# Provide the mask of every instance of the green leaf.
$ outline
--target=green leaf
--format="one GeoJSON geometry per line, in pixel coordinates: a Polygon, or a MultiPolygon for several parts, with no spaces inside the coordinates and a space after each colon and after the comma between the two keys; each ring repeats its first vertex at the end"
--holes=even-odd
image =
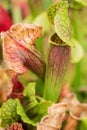
{"type": "Polygon", "coordinates": [[[10,98],[7,102],[3,103],[1,108],[0,111],[0,112],[1,126],[4,127],[7,125],[10,125],[14,122],[18,121],[18,117],[16,109],[17,105],[17,104],[16,100],[11,99],[10,98]]]}
{"type": "Polygon", "coordinates": [[[53,1],[51,0],[46,0],[48,1],[42,0],[43,6],[44,11],[45,10],[51,5],[53,1]]]}
{"type": "Polygon", "coordinates": [[[71,38],[71,23],[68,12],[69,5],[67,1],[65,0],[66,1],[61,1],[54,5],[53,5],[49,8],[47,12],[48,18],[51,23],[55,25],[55,31],[60,38],[65,42],[68,42],[71,38]]]}
{"type": "Polygon", "coordinates": [[[77,130],[79,129],[80,130],[86,130],[87,128],[87,117],[86,117],[82,119],[81,119],[78,124],[77,130]]]}
{"type": "Polygon", "coordinates": [[[17,23],[22,21],[22,14],[20,8],[19,8],[13,4],[12,5],[12,19],[14,23],[17,23]],[[17,15],[16,16],[16,14],[17,14],[17,15]]]}
{"type": "Polygon", "coordinates": [[[74,0],[75,2],[79,2],[81,4],[85,6],[87,6],[87,0],[74,0]]]}
{"type": "Polygon", "coordinates": [[[77,63],[78,62],[82,59],[84,55],[84,51],[82,47],[79,43],[79,42],[74,39],[72,41],[75,46],[73,47],[72,45],[71,50],[71,60],[70,58],[71,63],[77,63]]]}
{"type": "Polygon", "coordinates": [[[64,8],[68,8],[69,6],[67,1],[66,0],[62,1],[62,0],[61,1],[53,5],[47,10],[47,14],[48,18],[52,25],[53,23],[54,25],[54,18],[56,15],[59,9],[64,8]]]}
{"type": "Polygon", "coordinates": [[[11,125],[13,122],[17,122],[20,115],[22,121],[28,124],[30,124],[34,126],[36,124],[30,119],[29,118],[26,113],[20,101],[17,99],[13,100],[15,99],[9,99],[7,102],[3,103],[3,104],[0,110],[0,114],[1,126],[4,127],[7,125],[11,125]]]}
{"type": "Polygon", "coordinates": [[[56,15],[54,19],[55,29],[55,31],[60,38],[65,42],[68,42],[71,38],[71,23],[68,13],[68,9],[69,8],[65,7],[63,8],[62,8],[58,10],[56,15]]]}
{"type": "Polygon", "coordinates": [[[34,21],[32,22],[39,25],[40,26],[42,26],[43,30],[42,29],[43,33],[44,33],[48,32],[50,29],[50,24],[48,20],[46,12],[44,12],[42,13],[36,17],[34,21]]]}
{"type": "Polygon", "coordinates": [[[28,98],[29,102],[29,108],[27,105],[28,109],[28,110],[37,105],[38,103],[35,96],[35,87],[36,83],[34,82],[30,83],[29,82],[28,87],[27,85],[24,91],[24,96],[28,98]]]}
{"type": "Polygon", "coordinates": [[[40,121],[43,116],[47,114],[47,111],[48,107],[53,103],[51,101],[47,101],[42,98],[37,96],[35,93],[35,83],[29,83],[29,85],[25,88],[24,93],[24,97],[25,95],[28,99],[27,100],[27,106],[24,105],[26,112],[30,120],[31,119],[34,123],[35,124],[39,121],[40,121]]]}
{"type": "Polygon", "coordinates": [[[39,122],[42,118],[43,117],[46,115],[47,115],[47,113],[48,107],[52,105],[52,102],[50,101],[44,101],[46,100],[42,101],[36,105],[36,106],[31,109],[29,109],[29,111],[27,113],[30,119],[34,121],[34,123],[35,123],[39,122]]]}
{"type": "Polygon", "coordinates": [[[83,5],[80,3],[74,0],[72,0],[71,2],[70,0],[69,6],[70,4],[70,8],[76,9],[80,9],[83,8],[83,5]]]}
{"type": "Polygon", "coordinates": [[[32,98],[35,94],[35,87],[36,83],[34,82],[32,82],[27,85],[29,86],[26,86],[25,90],[24,88],[24,96],[29,97],[31,100],[32,98]]]}
{"type": "Polygon", "coordinates": [[[18,99],[16,99],[17,103],[17,113],[21,118],[22,121],[28,124],[30,124],[34,126],[35,124],[32,120],[28,118],[27,114],[26,114],[24,109],[22,105],[18,99]]]}
{"type": "Polygon", "coordinates": [[[78,40],[81,44],[83,46],[84,50],[87,50],[87,16],[86,18],[87,14],[87,8],[85,7],[82,9],[78,10],[74,10],[73,12],[72,25],[73,35],[77,40],[78,38],[78,40]]]}

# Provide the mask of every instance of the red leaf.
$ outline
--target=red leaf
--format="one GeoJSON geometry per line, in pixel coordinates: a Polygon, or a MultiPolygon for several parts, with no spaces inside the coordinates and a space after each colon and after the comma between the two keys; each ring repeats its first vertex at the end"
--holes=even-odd
{"type": "Polygon", "coordinates": [[[8,13],[3,7],[0,3],[0,32],[3,31],[5,31],[9,29],[12,24],[12,21],[8,13]]]}
{"type": "Polygon", "coordinates": [[[26,67],[33,71],[34,72],[41,77],[43,77],[44,72],[45,64],[43,61],[43,59],[40,53],[37,49],[35,45],[35,43],[34,45],[36,39],[41,36],[41,34],[42,28],[36,25],[30,24],[32,25],[28,24],[23,24],[19,23],[21,24],[16,24],[11,27],[10,30],[5,32],[1,33],[1,37],[3,42],[3,54],[4,60],[6,63],[9,69],[10,69],[18,73],[19,74],[21,74],[25,72],[26,71],[26,67]]]}

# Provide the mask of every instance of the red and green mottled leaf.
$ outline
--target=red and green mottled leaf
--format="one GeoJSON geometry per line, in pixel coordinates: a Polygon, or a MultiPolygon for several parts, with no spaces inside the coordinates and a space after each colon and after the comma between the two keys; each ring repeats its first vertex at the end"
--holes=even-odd
{"type": "Polygon", "coordinates": [[[68,13],[68,8],[64,7],[64,8],[59,9],[54,19],[55,31],[60,38],[65,42],[68,42],[71,38],[71,24],[70,19],[68,13]]]}
{"type": "Polygon", "coordinates": [[[54,24],[54,18],[56,15],[59,9],[65,7],[63,8],[68,7],[68,2],[66,1],[59,1],[59,2],[55,4],[48,8],[47,13],[48,18],[51,24],[54,24]]]}
{"type": "Polygon", "coordinates": [[[19,74],[21,74],[25,72],[27,68],[28,68],[35,73],[41,77],[43,77],[45,67],[45,63],[44,62],[41,54],[37,49],[35,45],[35,41],[37,38],[41,36],[41,32],[42,28],[36,25],[32,24],[31,25],[29,24],[16,24],[12,26],[11,26],[10,30],[1,33],[1,36],[3,44],[3,54],[4,60],[6,63],[9,69],[13,70],[19,74]]]}

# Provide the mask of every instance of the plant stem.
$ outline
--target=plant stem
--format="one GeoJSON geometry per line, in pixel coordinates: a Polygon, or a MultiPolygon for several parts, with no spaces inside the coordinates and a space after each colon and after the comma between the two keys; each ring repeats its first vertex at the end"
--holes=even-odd
{"type": "MultiPolygon", "coordinates": [[[[79,14],[78,16],[78,10],[73,10],[72,22],[73,26],[73,34],[76,39],[81,43],[83,43],[83,39],[82,35],[81,28],[78,27],[81,27],[80,22],[81,24],[80,19],[78,19],[79,14]]],[[[82,65],[81,60],[80,62],[76,64],[75,70],[75,74],[73,84],[74,82],[73,87],[74,85],[74,91],[77,92],[79,87],[81,86],[81,80],[82,82],[81,78],[82,80],[82,76],[81,63],[82,65]]]]}
{"type": "Polygon", "coordinates": [[[54,45],[50,50],[50,52],[48,58],[48,63],[46,72],[45,83],[44,94],[44,98],[47,100],[51,100],[55,102],[57,102],[58,98],[60,95],[62,81],[65,73],[66,68],[69,62],[70,54],[70,47],[68,46],[58,46],[54,45]]]}
{"type": "Polygon", "coordinates": [[[14,5],[12,5],[12,15],[13,19],[12,17],[14,23],[17,23],[22,21],[22,16],[20,8],[19,8],[14,5]]]}

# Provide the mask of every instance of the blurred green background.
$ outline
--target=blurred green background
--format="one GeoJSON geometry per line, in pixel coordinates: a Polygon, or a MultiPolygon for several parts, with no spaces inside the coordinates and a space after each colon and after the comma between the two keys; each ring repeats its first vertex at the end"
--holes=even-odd
{"type": "MultiPolygon", "coordinates": [[[[6,26],[10,23],[8,23],[11,19],[11,24],[20,23],[27,23],[32,24],[30,23],[35,23],[42,26],[43,28],[43,32],[42,37],[37,40],[36,43],[37,46],[39,50],[40,50],[44,57],[45,61],[47,60],[47,56],[49,45],[49,38],[53,31],[54,31],[53,27],[49,22],[47,18],[46,12],[48,8],[52,4],[56,2],[58,2],[58,0],[0,0],[0,32],[3,31],[2,25],[6,29],[10,28],[6,26]],[[5,9],[9,17],[9,21],[8,19],[2,9],[2,7],[5,9]],[[2,17],[3,15],[3,19],[2,17]]],[[[76,0],[71,0],[73,1],[69,1],[70,5],[69,9],[69,13],[72,25],[72,33],[73,37],[77,40],[80,46],[80,50],[78,46],[74,54],[73,52],[74,58],[74,59],[73,63],[71,63],[66,73],[65,83],[67,83],[70,89],[77,94],[78,98],[83,102],[87,102],[87,6],[85,6],[84,1],[82,2],[80,2],[76,0]]],[[[20,76],[20,81],[24,84],[26,85],[29,81],[36,81],[37,77],[32,73],[29,71],[22,76],[20,76]]],[[[2,53],[2,43],[0,39],[0,62],[2,67],[3,62],[2,53]]],[[[40,80],[39,82],[42,84],[40,80]]]]}

